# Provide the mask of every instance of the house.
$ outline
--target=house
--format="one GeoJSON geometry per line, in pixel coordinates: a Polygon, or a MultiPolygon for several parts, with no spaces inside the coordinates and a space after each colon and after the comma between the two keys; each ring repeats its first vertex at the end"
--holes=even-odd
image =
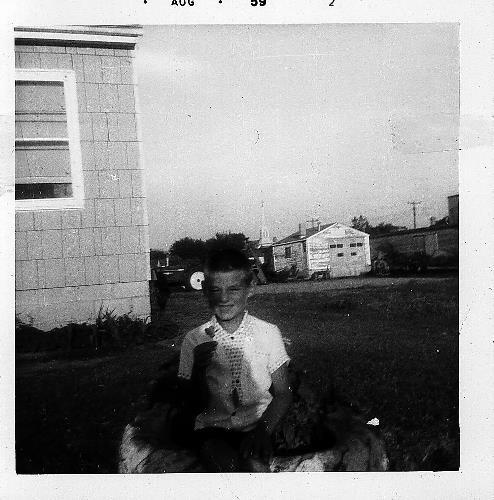
{"type": "Polygon", "coordinates": [[[356,276],[368,272],[370,268],[370,258],[369,235],[365,233],[339,223],[330,224],[307,228],[302,224],[298,225],[300,230],[272,244],[272,258],[270,265],[275,272],[288,269],[296,272],[298,276],[308,278],[321,273],[328,273],[330,277],[356,276]]]}
{"type": "Polygon", "coordinates": [[[370,236],[371,254],[372,260],[383,254],[392,252],[403,256],[423,255],[430,258],[447,262],[457,262],[459,251],[459,229],[458,225],[459,215],[459,195],[448,196],[448,216],[437,221],[432,217],[430,227],[411,229],[370,236]]]}
{"type": "Polygon", "coordinates": [[[371,254],[372,260],[378,257],[380,253],[388,253],[391,251],[404,256],[423,255],[434,258],[441,256],[447,256],[454,260],[458,258],[459,246],[459,235],[458,226],[453,226],[446,225],[419,228],[400,231],[379,235],[374,235],[370,236],[371,254]]]}
{"type": "Polygon", "coordinates": [[[133,74],[134,50],[142,29],[135,26],[58,26],[54,27],[20,27],[15,29],[15,162],[16,316],[44,330],[72,322],[94,321],[100,310],[112,310],[116,314],[130,313],[138,317],[147,317],[150,313],[149,288],[149,238],[140,147],[136,81],[133,74]]]}

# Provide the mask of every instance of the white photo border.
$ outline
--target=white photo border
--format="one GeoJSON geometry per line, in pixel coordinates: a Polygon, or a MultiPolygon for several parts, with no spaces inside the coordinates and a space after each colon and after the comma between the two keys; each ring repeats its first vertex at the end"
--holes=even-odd
{"type": "MultiPolygon", "coordinates": [[[[12,468],[14,448],[13,398],[14,376],[13,358],[14,306],[13,188],[11,175],[1,173],[0,211],[2,215],[0,256],[4,265],[2,313],[8,324],[0,353],[2,365],[0,389],[4,402],[0,417],[0,442],[4,443],[0,455],[1,484],[16,498],[162,498],[299,498],[304,496],[351,498],[486,498],[493,497],[494,481],[492,477],[494,450],[493,426],[494,400],[493,286],[494,182],[493,168],[494,152],[492,130],[494,110],[493,87],[493,10],[488,0],[478,2],[410,0],[336,0],[332,8],[327,0],[269,0],[265,7],[253,9],[248,1],[223,0],[221,5],[215,0],[195,0],[195,7],[172,7],[169,0],[122,0],[73,2],[45,1],[42,6],[33,0],[28,0],[6,7],[7,17],[1,33],[2,68],[12,68],[1,75],[0,120],[13,126],[12,85],[13,75],[13,25],[57,24],[283,24],[425,22],[456,22],[460,24],[460,155],[459,173],[461,203],[460,216],[460,386],[461,468],[459,472],[377,473],[351,473],[271,475],[233,475],[90,476],[15,476],[12,468]]],[[[9,159],[13,167],[11,148],[13,134],[7,133],[2,125],[2,159],[9,159]]]]}

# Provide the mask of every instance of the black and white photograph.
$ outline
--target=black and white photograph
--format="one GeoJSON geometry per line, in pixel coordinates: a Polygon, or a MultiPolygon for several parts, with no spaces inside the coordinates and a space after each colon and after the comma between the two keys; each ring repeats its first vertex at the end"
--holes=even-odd
{"type": "MultiPolygon", "coordinates": [[[[463,473],[467,447],[475,441],[465,426],[465,388],[476,384],[471,354],[461,343],[470,330],[472,278],[482,272],[468,255],[471,232],[465,214],[492,213],[492,203],[473,205],[476,195],[464,173],[474,155],[492,147],[487,120],[472,113],[466,119],[461,107],[475,102],[465,91],[462,22],[276,22],[196,23],[108,22],[100,23],[17,23],[12,27],[13,99],[12,224],[15,234],[15,301],[12,312],[15,382],[15,474],[19,476],[118,475],[205,481],[215,477],[267,477],[262,473],[339,473],[333,477],[385,478],[396,473],[444,478],[463,473]]],[[[484,277],[477,281],[479,300],[489,300],[484,277]]],[[[487,498],[479,481],[476,498],[487,498]]]]}

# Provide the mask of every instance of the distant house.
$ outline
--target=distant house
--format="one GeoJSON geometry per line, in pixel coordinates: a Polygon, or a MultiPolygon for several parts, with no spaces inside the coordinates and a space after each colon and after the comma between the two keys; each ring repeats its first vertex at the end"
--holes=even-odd
{"type": "Polygon", "coordinates": [[[134,49],[142,30],[136,26],[67,26],[15,28],[15,136],[16,316],[45,330],[71,322],[94,321],[100,310],[108,308],[118,314],[131,313],[140,317],[149,316],[149,254],[148,229],[136,105],[137,86],[133,74],[134,49]]]}
{"type": "Polygon", "coordinates": [[[394,252],[407,256],[421,254],[431,257],[436,257],[440,255],[446,255],[458,258],[459,240],[458,226],[454,226],[444,225],[445,226],[426,227],[394,232],[381,235],[374,235],[370,237],[371,253],[372,260],[378,257],[381,252],[389,253],[390,249],[394,252]]]}
{"type": "Polygon", "coordinates": [[[419,255],[423,255],[433,258],[448,258],[453,261],[458,259],[459,249],[459,229],[458,225],[459,217],[459,195],[448,196],[448,216],[436,221],[433,217],[431,220],[431,225],[427,227],[397,231],[378,235],[373,235],[370,237],[371,255],[372,260],[379,257],[380,253],[389,253],[391,249],[396,253],[404,256],[419,255]]]}
{"type": "Polygon", "coordinates": [[[296,271],[299,277],[311,277],[318,273],[325,272],[331,277],[356,276],[370,271],[370,258],[369,235],[365,233],[339,223],[334,223],[306,229],[301,223],[298,231],[272,244],[272,258],[270,264],[271,268],[276,272],[288,269],[296,271]]]}

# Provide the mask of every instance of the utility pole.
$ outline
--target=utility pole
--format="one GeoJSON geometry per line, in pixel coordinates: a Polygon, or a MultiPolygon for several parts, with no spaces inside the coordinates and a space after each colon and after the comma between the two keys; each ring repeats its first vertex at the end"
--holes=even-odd
{"type": "Polygon", "coordinates": [[[412,205],[413,214],[414,224],[414,229],[416,229],[416,205],[417,205],[423,202],[412,201],[407,203],[412,205]]]}

